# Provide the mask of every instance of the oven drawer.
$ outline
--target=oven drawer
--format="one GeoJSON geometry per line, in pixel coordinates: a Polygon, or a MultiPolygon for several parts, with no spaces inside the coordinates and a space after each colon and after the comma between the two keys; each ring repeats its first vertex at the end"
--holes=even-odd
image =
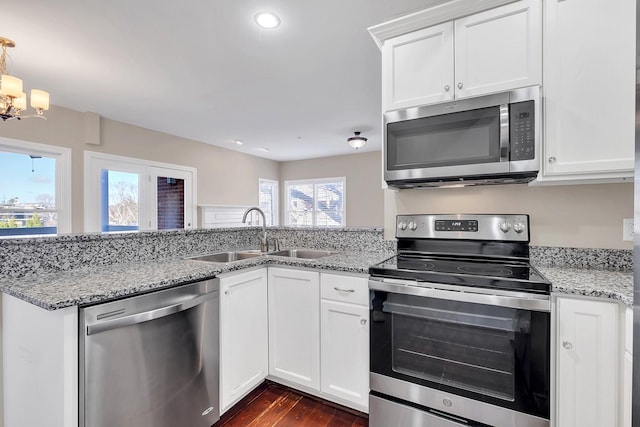
{"type": "Polygon", "coordinates": [[[384,399],[370,394],[369,401],[369,427],[387,427],[391,426],[400,427],[426,426],[431,427],[469,427],[469,424],[465,422],[456,422],[452,420],[434,415],[428,412],[420,410],[410,406],[384,399]]]}
{"type": "Polygon", "coordinates": [[[321,298],[324,299],[369,306],[369,296],[368,279],[364,277],[359,277],[322,273],[321,276],[321,298]]]}

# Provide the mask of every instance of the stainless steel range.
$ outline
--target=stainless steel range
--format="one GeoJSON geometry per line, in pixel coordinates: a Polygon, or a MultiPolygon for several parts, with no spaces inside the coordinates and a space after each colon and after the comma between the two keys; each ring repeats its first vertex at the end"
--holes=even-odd
{"type": "Polygon", "coordinates": [[[371,267],[369,286],[374,295],[371,312],[370,343],[370,427],[452,426],[548,427],[550,410],[550,283],[529,262],[529,217],[525,215],[484,215],[402,215],[397,217],[398,255],[371,267]]]}

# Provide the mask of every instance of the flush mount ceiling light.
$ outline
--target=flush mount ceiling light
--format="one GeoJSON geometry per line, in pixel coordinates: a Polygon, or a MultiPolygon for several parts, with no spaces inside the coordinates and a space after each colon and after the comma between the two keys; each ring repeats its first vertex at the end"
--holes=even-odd
{"type": "Polygon", "coordinates": [[[267,29],[273,29],[279,26],[281,21],[278,16],[271,12],[261,12],[256,14],[254,18],[255,22],[262,28],[267,29]]]}
{"type": "Polygon", "coordinates": [[[347,139],[348,144],[353,148],[357,150],[365,145],[367,141],[367,138],[360,136],[361,132],[357,131],[353,132],[356,135],[347,139]]]}
{"type": "Polygon", "coordinates": [[[238,139],[234,140],[233,143],[235,143],[237,145],[243,145],[243,141],[238,139]]]}
{"type": "Polygon", "coordinates": [[[261,151],[266,153],[271,151],[267,148],[261,147],[263,148],[259,148],[256,150],[261,151]]]}
{"type": "Polygon", "coordinates": [[[15,43],[11,40],[0,36],[0,44],[2,51],[0,58],[0,117],[4,121],[11,119],[19,119],[33,117],[38,117],[46,119],[43,114],[49,107],[49,94],[45,91],[34,89],[31,90],[31,105],[36,111],[36,115],[20,115],[27,107],[27,97],[23,90],[22,80],[16,77],[7,74],[6,67],[7,48],[11,48],[15,47],[15,43]]]}

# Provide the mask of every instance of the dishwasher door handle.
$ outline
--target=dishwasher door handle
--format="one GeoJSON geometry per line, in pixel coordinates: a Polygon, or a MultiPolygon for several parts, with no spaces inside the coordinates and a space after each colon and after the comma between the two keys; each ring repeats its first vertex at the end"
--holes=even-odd
{"type": "Polygon", "coordinates": [[[190,309],[212,298],[218,297],[218,291],[216,290],[206,294],[195,297],[186,301],[171,305],[162,307],[155,309],[118,318],[90,324],[86,326],[86,336],[92,335],[117,328],[128,326],[145,322],[164,317],[190,309]]]}

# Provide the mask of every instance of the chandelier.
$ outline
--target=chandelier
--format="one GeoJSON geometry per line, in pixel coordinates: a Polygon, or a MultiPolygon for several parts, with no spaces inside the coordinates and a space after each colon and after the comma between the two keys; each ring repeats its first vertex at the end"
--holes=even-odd
{"type": "Polygon", "coordinates": [[[45,119],[47,118],[42,114],[49,109],[49,93],[44,91],[35,89],[31,89],[31,107],[35,108],[36,115],[21,115],[27,109],[27,96],[23,91],[22,80],[6,73],[6,49],[15,47],[15,43],[11,40],[0,36],[0,44],[2,51],[0,58],[0,117],[4,121],[15,118],[19,120],[23,118],[38,117],[45,119]]]}

